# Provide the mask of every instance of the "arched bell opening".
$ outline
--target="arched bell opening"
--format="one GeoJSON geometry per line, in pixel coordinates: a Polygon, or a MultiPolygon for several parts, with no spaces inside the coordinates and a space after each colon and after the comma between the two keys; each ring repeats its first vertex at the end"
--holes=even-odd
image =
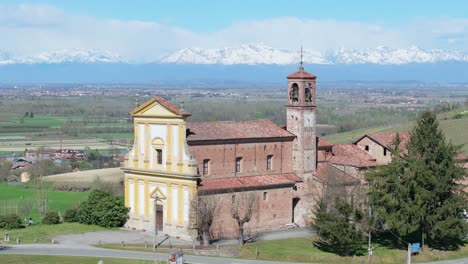
{"type": "Polygon", "coordinates": [[[290,93],[290,103],[298,103],[299,99],[299,87],[297,83],[293,83],[291,86],[290,93]]]}

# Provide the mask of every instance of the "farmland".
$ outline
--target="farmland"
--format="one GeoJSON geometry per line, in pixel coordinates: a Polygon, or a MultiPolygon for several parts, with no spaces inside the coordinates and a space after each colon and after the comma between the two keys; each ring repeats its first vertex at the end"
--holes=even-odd
{"type": "MultiPolygon", "coordinates": [[[[0,214],[5,214],[14,213],[19,215],[23,219],[27,217],[32,217],[35,222],[40,222],[41,218],[36,203],[36,194],[35,187],[32,183],[20,185],[1,183],[0,186],[0,214]]],[[[68,209],[78,205],[81,202],[87,199],[89,192],[67,192],[48,190],[48,206],[49,210],[62,212],[62,214],[68,209]]],[[[51,190],[53,186],[49,186],[51,190]]]]}
{"type": "MultiPolygon", "coordinates": [[[[129,85],[124,87],[117,85],[73,85],[42,85],[39,89],[33,85],[19,89],[7,89],[7,84],[0,92],[0,154],[5,155],[15,153],[17,157],[27,148],[65,148],[82,149],[86,147],[105,151],[111,149],[116,149],[123,153],[132,145],[133,123],[128,113],[137,106],[153,96],[163,96],[177,106],[183,105],[184,109],[192,113],[187,122],[198,122],[228,120],[270,119],[282,127],[286,122],[284,85],[277,84],[259,85],[252,89],[239,85],[220,84],[216,86],[210,85],[206,88],[186,88],[183,83],[178,87],[143,85],[129,85]],[[31,93],[24,93],[31,88],[31,93]]],[[[441,89],[440,85],[426,85],[375,83],[365,84],[325,83],[318,86],[317,95],[317,135],[329,137],[334,142],[348,142],[363,133],[406,128],[414,120],[422,110],[429,109],[445,110],[460,107],[467,103],[466,98],[468,94],[463,88],[455,87],[441,89]]],[[[458,121],[445,121],[441,123],[442,127],[447,127],[447,136],[454,139],[454,143],[463,143],[463,139],[458,139],[461,133],[454,133],[466,120],[467,112],[459,112],[458,121]]]]}

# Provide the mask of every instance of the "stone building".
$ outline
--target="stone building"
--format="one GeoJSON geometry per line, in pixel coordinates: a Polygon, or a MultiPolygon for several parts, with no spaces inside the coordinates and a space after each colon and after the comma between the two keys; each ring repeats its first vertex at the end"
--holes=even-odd
{"type": "Polygon", "coordinates": [[[164,234],[193,239],[199,232],[191,203],[195,196],[212,197],[219,203],[219,210],[213,220],[210,231],[212,238],[236,237],[239,226],[233,216],[233,210],[240,198],[255,200],[256,206],[251,218],[244,226],[246,234],[297,226],[308,226],[312,220],[312,212],[331,174],[337,176],[341,182],[349,186],[358,185],[364,181],[363,171],[378,165],[377,159],[357,144],[335,145],[316,136],[316,76],[305,71],[301,64],[298,71],[287,76],[287,87],[285,95],[287,122],[285,129],[268,120],[256,120],[236,122],[229,121],[198,123],[187,123],[190,114],[160,97],[155,97],[131,112],[134,123],[134,144],[125,159],[125,203],[130,209],[130,215],[126,227],[154,232],[155,225],[164,234]]]}

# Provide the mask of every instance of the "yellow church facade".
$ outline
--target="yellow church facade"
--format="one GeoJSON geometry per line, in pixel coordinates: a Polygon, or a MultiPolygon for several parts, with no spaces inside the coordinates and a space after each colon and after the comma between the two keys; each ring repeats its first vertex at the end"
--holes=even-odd
{"type": "Polygon", "coordinates": [[[190,238],[190,221],[191,201],[197,190],[197,182],[199,178],[197,171],[197,162],[191,154],[186,141],[186,118],[191,115],[176,107],[161,97],[155,97],[130,112],[134,123],[134,143],[132,148],[126,156],[125,165],[123,169],[125,176],[124,182],[125,188],[125,205],[130,208],[129,218],[126,225],[128,228],[153,232],[156,227],[161,233],[184,238],[190,238]]]}

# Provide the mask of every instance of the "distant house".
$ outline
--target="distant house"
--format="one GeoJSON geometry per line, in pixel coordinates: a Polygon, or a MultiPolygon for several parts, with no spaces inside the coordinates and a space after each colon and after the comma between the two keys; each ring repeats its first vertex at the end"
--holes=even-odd
{"type": "MultiPolygon", "coordinates": [[[[361,149],[367,152],[376,159],[377,164],[381,165],[385,165],[391,162],[391,155],[390,151],[392,144],[396,137],[397,132],[377,132],[379,133],[366,134],[353,143],[361,149]]],[[[409,140],[410,136],[408,132],[398,132],[400,139],[399,151],[404,155],[407,154],[407,150],[406,146],[409,140]]]]}
{"type": "Polygon", "coordinates": [[[60,159],[71,160],[77,160],[77,161],[86,159],[85,158],[84,151],[75,149],[26,149],[26,157],[33,161],[40,160],[60,159]]]}
{"type": "Polygon", "coordinates": [[[56,159],[76,160],[78,161],[86,159],[85,158],[85,156],[84,151],[75,149],[59,149],[61,150],[56,150],[53,157],[56,159]]]}
{"type": "Polygon", "coordinates": [[[32,162],[33,161],[29,158],[25,157],[16,157],[11,160],[12,164],[10,168],[11,170],[22,169],[23,169],[29,166],[32,162]]]}

